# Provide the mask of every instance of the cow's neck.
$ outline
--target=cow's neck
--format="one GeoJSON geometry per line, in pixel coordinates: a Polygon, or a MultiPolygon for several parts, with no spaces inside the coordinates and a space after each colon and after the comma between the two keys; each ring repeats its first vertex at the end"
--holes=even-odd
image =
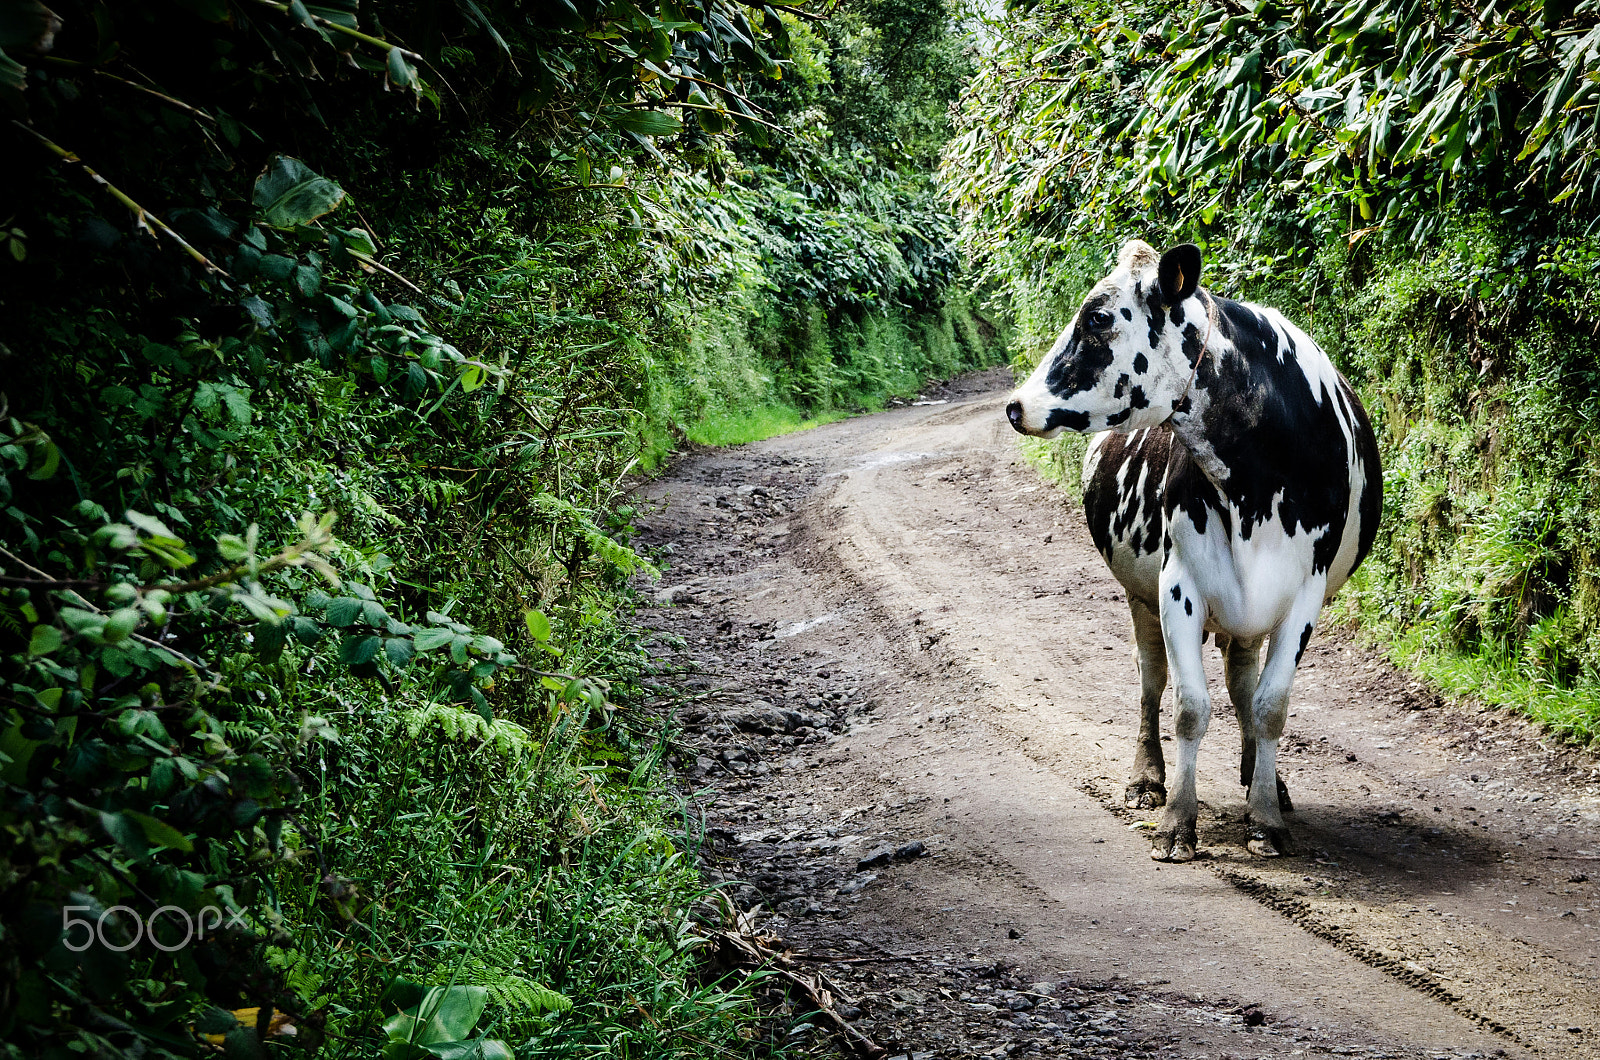
{"type": "MultiPolygon", "coordinates": [[[[1218,455],[1216,442],[1225,435],[1236,436],[1251,425],[1244,422],[1246,410],[1229,408],[1215,400],[1219,390],[1217,372],[1224,359],[1219,356],[1218,346],[1233,346],[1224,336],[1220,306],[1215,305],[1209,292],[1201,292],[1187,302],[1184,308],[1195,307],[1199,311],[1186,314],[1189,318],[1181,329],[1188,362],[1198,346],[1198,360],[1193,362],[1191,381],[1183,398],[1167,424],[1207,478],[1225,495],[1231,471],[1218,455]],[[1218,315],[1210,317],[1208,309],[1218,315]]],[[[1247,370],[1237,352],[1231,351],[1227,371],[1247,370]]]]}

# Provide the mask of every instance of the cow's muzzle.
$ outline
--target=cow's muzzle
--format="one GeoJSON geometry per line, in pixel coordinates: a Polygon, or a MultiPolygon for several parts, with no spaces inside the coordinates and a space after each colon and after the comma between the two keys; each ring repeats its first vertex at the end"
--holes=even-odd
{"type": "Polygon", "coordinates": [[[1012,427],[1019,433],[1027,433],[1024,423],[1024,417],[1022,404],[1020,400],[1012,399],[1006,407],[1006,416],[1012,427]]]}

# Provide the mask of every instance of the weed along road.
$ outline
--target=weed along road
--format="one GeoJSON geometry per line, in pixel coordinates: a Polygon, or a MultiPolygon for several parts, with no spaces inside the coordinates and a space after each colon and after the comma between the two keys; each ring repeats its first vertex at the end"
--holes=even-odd
{"type": "Polygon", "coordinates": [[[682,671],[670,679],[688,729],[677,761],[706,815],[709,866],[740,907],[759,907],[757,927],[817,961],[850,1000],[840,1011],[876,1043],[949,1056],[1014,1053],[1280,1057],[1301,1055],[1593,1057],[1600,1054],[1600,778],[1594,759],[1561,750],[1512,717],[1444,701],[1337,630],[1315,638],[1298,677],[1280,768],[1294,799],[1299,856],[1264,862],[1246,853],[1236,730],[1213,647],[1206,648],[1216,709],[1200,761],[1200,858],[1188,866],[1152,863],[1140,817],[1121,802],[1137,727],[1137,684],[1127,606],[1091,544],[1077,504],[1026,465],[1002,414],[1006,377],[993,372],[958,380],[920,404],[730,450],[695,452],[641,490],[643,539],[668,565],[644,617],[682,671]]]}

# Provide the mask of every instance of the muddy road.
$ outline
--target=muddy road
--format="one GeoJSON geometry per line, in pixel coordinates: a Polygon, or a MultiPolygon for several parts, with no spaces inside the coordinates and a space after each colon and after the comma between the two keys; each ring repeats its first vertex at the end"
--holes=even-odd
{"type": "Polygon", "coordinates": [[[1267,862],[1245,852],[1244,791],[1237,782],[1238,737],[1213,649],[1206,649],[1217,708],[1199,760],[1201,858],[1184,866],[1151,862],[1142,817],[1121,804],[1137,726],[1138,690],[1127,605],[1091,545],[1076,501],[1046,484],[1022,460],[1001,412],[1007,377],[987,372],[928,394],[933,401],[740,448],[691,454],[641,490],[643,540],[669,565],[644,616],[683,672],[673,678],[689,726],[677,763],[704,810],[714,872],[764,929],[827,969],[847,1001],[841,1011],[878,1043],[929,1055],[1426,1056],[1600,1057],[1600,772],[1593,758],[1558,749],[1513,717],[1443,700],[1337,631],[1319,634],[1300,669],[1279,766],[1293,796],[1299,856],[1267,862]]]}

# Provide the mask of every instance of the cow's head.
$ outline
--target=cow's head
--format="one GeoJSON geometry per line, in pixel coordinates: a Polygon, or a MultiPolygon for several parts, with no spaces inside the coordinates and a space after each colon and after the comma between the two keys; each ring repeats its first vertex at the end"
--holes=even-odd
{"type": "Polygon", "coordinates": [[[1205,338],[1207,306],[1204,299],[1195,299],[1201,264],[1199,248],[1187,243],[1159,254],[1146,243],[1134,239],[1121,248],[1116,269],[1092,289],[1074,319],[1007,406],[1007,417],[1018,432],[1052,438],[1065,429],[1088,433],[1111,429],[1123,431],[1165,423],[1185,396],[1205,338]]]}

